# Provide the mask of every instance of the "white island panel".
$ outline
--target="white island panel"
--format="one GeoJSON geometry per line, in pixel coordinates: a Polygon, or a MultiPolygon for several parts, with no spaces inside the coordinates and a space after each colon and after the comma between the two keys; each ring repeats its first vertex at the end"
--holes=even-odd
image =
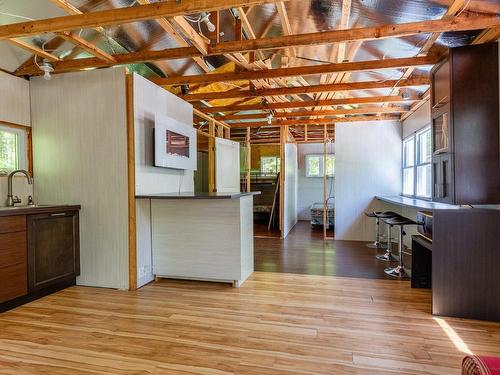
{"type": "Polygon", "coordinates": [[[153,249],[153,272],[158,277],[164,277],[227,282],[233,283],[237,286],[241,285],[253,271],[253,245],[252,196],[245,196],[235,199],[151,199],[151,206],[153,249]]]}

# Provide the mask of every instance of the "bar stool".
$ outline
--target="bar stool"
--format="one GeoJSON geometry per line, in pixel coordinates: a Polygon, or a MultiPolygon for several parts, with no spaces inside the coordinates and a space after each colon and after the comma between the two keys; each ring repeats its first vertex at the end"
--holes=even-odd
{"type": "Polygon", "coordinates": [[[408,218],[401,216],[390,218],[384,221],[389,225],[398,227],[399,240],[398,245],[399,261],[399,265],[396,267],[388,267],[383,271],[388,275],[402,279],[407,279],[410,277],[404,267],[403,257],[404,241],[403,243],[405,233],[404,228],[405,225],[417,225],[416,222],[408,218]]]}
{"type": "Polygon", "coordinates": [[[380,220],[386,218],[393,217],[399,214],[389,211],[381,212],[377,212],[376,211],[372,212],[365,212],[365,215],[368,217],[376,218],[376,240],[372,243],[370,243],[366,244],[367,247],[372,248],[379,249],[384,247],[383,243],[381,241],[382,237],[383,237],[380,232],[380,220]]]}

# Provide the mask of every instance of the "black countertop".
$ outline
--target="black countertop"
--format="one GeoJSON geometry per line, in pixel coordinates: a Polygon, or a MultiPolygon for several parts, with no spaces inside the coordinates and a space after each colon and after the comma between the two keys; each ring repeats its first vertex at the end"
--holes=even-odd
{"type": "Polygon", "coordinates": [[[25,215],[31,214],[52,213],[68,211],[80,210],[80,205],[60,205],[56,204],[52,205],[47,204],[37,205],[25,206],[4,207],[0,207],[0,217],[4,216],[25,215]]]}
{"type": "Polygon", "coordinates": [[[184,192],[182,193],[170,193],[154,194],[140,195],[136,195],[136,199],[238,199],[242,197],[248,196],[259,195],[261,192],[237,192],[233,193],[213,192],[212,193],[206,192],[200,192],[196,193],[192,192],[184,192]]]}
{"type": "Polygon", "coordinates": [[[470,209],[470,206],[462,206],[447,204],[439,203],[426,200],[405,197],[403,196],[376,196],[376,199],[389,203],[397,205],[402,206],[430,211],[441,210],[466,209],[470,209]]]}

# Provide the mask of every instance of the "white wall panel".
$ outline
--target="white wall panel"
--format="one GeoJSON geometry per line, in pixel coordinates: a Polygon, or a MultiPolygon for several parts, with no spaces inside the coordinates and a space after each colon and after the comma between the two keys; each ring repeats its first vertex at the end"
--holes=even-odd
{"type": "Polygon", "coordinates": [[[336,167],[335,192],[335,238],[339,240],[360,240],[369,241],[374,239],[374,223],[372,219],[365,217],[364,212],[382,209],[389,207],[373,198],[377,195],[399,195],[401,191],[401,126],[399,122],[384,121],[384,122],[337,123],[335,131],[336,167]]]}
{"type": "Polygon", "coordinates": [[[295,225],[298,219],[297,214],[297,201],[298,179],[298,158],[297,145],[294,143],[286,143],[285,146],[284,159],[285,167],[284,190],[284,200],[283,237],[286,237],[290,231],[295,225]]]}
{"type": "Polygon", "coordinates": [[[0,122],[2,121],[14,123],[19,125],[30,126],[31,124],[30,111],[30,102],[29,81],[0,71],[0,122]]]}
{"type": "MultiPolygon", "coordinates": [[[[193,110],[192,105],[165,90],[139,75],[133,74],[133,83],[135,146],[136,194],[148,194],[178,192],[190,192],[194,191],[193,171],[182,170],[154,167],[154,128],[156,115],[167,116],[190,126],[193,124],[193,110]]],[[[151,251],[151,228],[149,204],[138,200],[136,204],[137,256],[138,288],[153,279],[151,251]]]]}
{"type": "Polygon", "coordinates": [[[228,193],[235,192],[240,192],[240,143],[217,137],[215,139],[215,161],[216,183],[216,191],[228,193]]]}
{"type": "Polygon", "coordinates": [[[124,67],[83,72],[54,75],[50,82],[40,77],[31,79],[31,103],[32,107],[34,172],[36,176],[35,199],[45,203],[56,203],[81,204],[80,219],[81,275],[76,282],[81,285],[128,289],[128,209],[126,87],[124,67]]]}
{"type": "MultiPolygon", "coordinates": [[[[310,220],[310,206],[317,202],[323,202],[323,178],[311,177],[306,177],[305,155],[318,154],[322,155],[324,151],[324,147],[323,143],[304,143],[298,145],[298,187],[297,202],[298,220],[310,220]]],[[[329,191],[332,182],[333,184],[331,196],[335,197],[335,178],[328,178],[327,187],[329,191]]],[[[328,153],[335,153],[334,145],[329,144],[328,153]]]]}
{"type": "MultiPolygon", "coordinates": [[[[2,121],[18,124],[18,125],[31,126],[29,81],[8,74],[0,71],[0,127],[2,121]]],[[[29,195],[33,195],[33,185],[28,185],[24,176],[22,178],[18,177],[14,178],[13,183],[13,190],[14,194],[20,197],[25,204],[29,195]]],[[[7,176],[0,176],[0,207],[6,205],[6,200],[8,188],[7,180],[7,176]]],[[[4,57],[1,53],[0,48],[0,56],[4,57]]]]}
{"type": "Polygon", "coordinates": [[[154,167],[154,133],[155,115],[158,114],[172,118],[191,127],[193,123],[193,110],[192,105],[135,73],[133,77],[134,95],[135,154],[136,164],[136,194],[150,194],[183,191],[194,191],[193,171],[154,167]]]}

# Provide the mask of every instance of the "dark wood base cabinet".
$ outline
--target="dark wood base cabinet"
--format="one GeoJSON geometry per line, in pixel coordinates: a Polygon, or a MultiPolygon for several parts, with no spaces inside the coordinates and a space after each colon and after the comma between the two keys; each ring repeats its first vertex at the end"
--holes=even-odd
{"type": "Polygon", "coordinates": [[[79,250],[79,206],[71,206],[71,209],[54,208],[52,212],[48,209],[31,209],[34,214],[17,214],[9,216],[0,212],[0,236],[0,312],[4,311],[66,287],[75,284],[76,278],[80,273],[79,250]]]}
{"type": "Polygon", "coordinates": [[[432,290],[433,314],[456,317],[500,322],[500,210],[474,208],[461,210],[438,210],[434,212],[433,222],[432,267],[432,290]]]}
{"type": "Polygon", "coordinates": [[[68,212],[51,213],[28,216],[28,287],[30,291],[42,289],[48,286],[56,284],[61,281],[69,280],[80,274],[79,264],[79,238],[78,225],[79,219],[77,210],[68,212]]]}

